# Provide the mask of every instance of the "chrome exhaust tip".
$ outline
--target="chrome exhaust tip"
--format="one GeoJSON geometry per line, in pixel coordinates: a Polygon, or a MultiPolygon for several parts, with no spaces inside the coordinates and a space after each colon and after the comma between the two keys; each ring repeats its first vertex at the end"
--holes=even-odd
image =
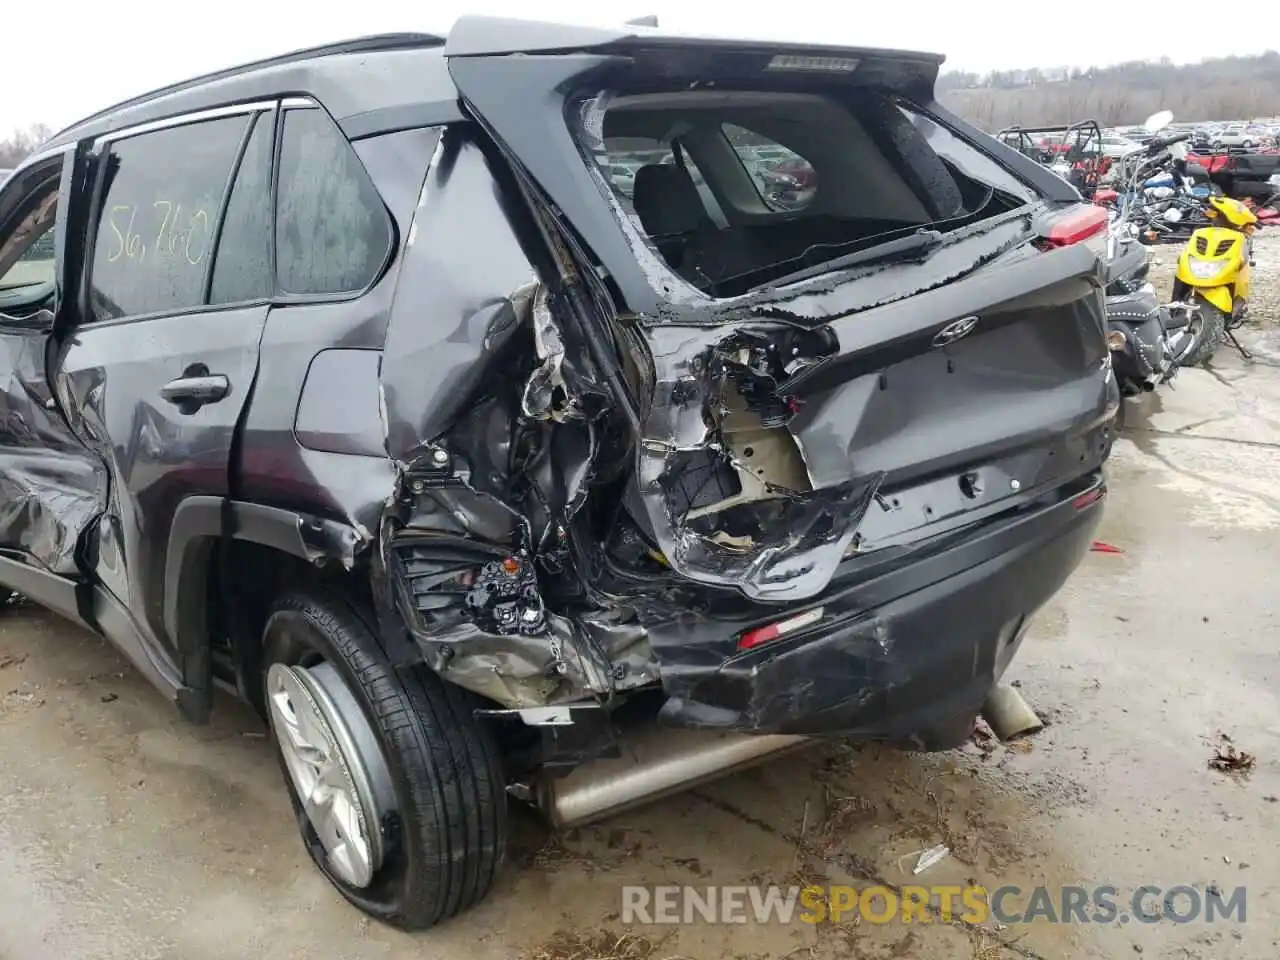
{"type": "Polygon", "coordinates": [[[1008,741],[1037,732],[1044,727],[1043,722],[1015,687],[1001,683],[992,689],[982,707],[981,715],[999,740],[1008,741]]]}
{"type": "Polygon", "coordinates": [[[556,828],[566,828],[587,824],[685,790],[757,764],[813,742],[809,737],[789,735],[748,735],[736,733],[660,728],[655,726],[624,735],[621,757],[597,759],[577,767],[561,778],[540,775],[533,785],[533,800],[556,828]]]}

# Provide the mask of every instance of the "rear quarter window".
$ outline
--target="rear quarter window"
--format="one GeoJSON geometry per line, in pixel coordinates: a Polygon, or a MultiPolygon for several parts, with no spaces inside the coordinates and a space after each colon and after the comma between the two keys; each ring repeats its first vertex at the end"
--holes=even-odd
{"type": "Polygon", "coordinates": [[[817,175],[811,163],[795,151],[757,132],[733,123],[727,123],[722,126],[724,134],[753,180],[762,201],[772,209],[779,211],[794,211],[802,209],[812,203],[817,193],[817,175]]]}
{"type": "Polygon", "coordinates": [[[331,118],[319,108],[288,109],[284,116],[280,154],[275,253],[279,283],[283,292],[305,295],[357,293],[369,286],[378,276],[390,256],[393,235],[390,217],[377,191],[353,149],[331,118]]]}

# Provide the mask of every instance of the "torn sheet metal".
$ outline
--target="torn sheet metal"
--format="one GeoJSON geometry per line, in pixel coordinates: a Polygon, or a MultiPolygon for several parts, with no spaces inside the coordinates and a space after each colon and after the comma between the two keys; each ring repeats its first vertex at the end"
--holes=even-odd
{"type": "Polygon", "coordinates": [[[430,666],[447,679],[508,708],[566,703],[592,696],[608,697],[615,688],[614,669],[602,645],[583,635],[575,622],[546,608],[531,561],[495,550],[487,555],[467,541],[407,534],[390,544],[389,567],[399,611],[430,666]]]}
{"type": "Polygon", "coordinates": [[[66,576],[79,576],[75,555],[79,535],[106,506],[107,482],[104,464],[76,439],[55,407],[45,379],[45,335],[40,332],[0,331],[0,363],[7,375],[2,388],[3,415],[0,424],[0,545],[22,551],[52,572],[66,576]]]}
{"type": "Polygon", "coordinates": [[[423,455],[432,441],[444,432],[494,370],[495,360],[523,329],[522,322],[537,274],[517,239],[518,235],[495,188],[495,180],[481,149],[462,131],[452,128],[442,136],[421,194],[397,287],[383,354],[381,378],[388,455],[407,470],[423,455]]]}
{"type": "Polygon", "coordinates": [[[659,378],[638,461],[637,483],[631,504],[673,569],[699,582],[738,589],[753,600],[796,601],[821,593],[850,548],[858,526],[882,480],[881,473],[847,468],[841,478],[815,483],[787,426],[801,408],[785,387],[790,376],[822,361],[835,349],[833,340],[820,330],[801,331],[785,325],[760,325],[716,335],[654,328],[649,331],[659,378]]]}
{"type": "Polygon", "coordinates": [[[462,130],[443,136],[419,201],[384,349],[381,384],[387,450],[398,471],[397,489],[385,505],[380,556],[401,618],[429,664],[446,678],[510,709],[612,696],[620,683],[634,685],[655,680],[642,628],[611,610],[599,618],[589,611],[570,614],[546,607],[543,579],[574,581],[568,527],[583,505],[605,440],[599,419],[604,411],[581,350],[564,336],[555,313],[561,308],[542,285],[518,238],[528,227],[516,219],[482,149],[462,130]]]}

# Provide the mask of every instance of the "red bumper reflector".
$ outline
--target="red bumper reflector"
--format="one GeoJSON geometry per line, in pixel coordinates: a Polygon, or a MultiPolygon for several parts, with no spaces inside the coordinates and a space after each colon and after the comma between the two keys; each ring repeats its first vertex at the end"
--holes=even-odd
{"type": "Polygon", "coordinates": [[[1103,486],[1099,486],[1075,498],[1072,502],[1072,506],[1077,510],[1084,509],[1096,503],[1104,498],[1106,493],[1106,488],[1103,486]]]}
{"type": "Polygon", "coordinates": [[[803,629],[822,620],[824,608],[818,607],[777,622],[753,629],[741,635],[738,642],[738,650],[747,650],[803,629]]]}

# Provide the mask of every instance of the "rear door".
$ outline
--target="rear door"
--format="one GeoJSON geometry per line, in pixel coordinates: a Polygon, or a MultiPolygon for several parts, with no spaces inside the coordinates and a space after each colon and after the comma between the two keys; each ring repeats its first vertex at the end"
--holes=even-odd
{"type": "Polygon", "coordinates": [[[237,425],[252,390],[270,290],[269,208],[260,202],[269,195],[275,113],[259,104],[111,135],[97,143],[98,175],[87,265],[87,298],[81,321],[66,340],[54,372],[56,396],[83,444],[99,456],[109,472],[110,499],[90,538],[96,577],[125,605],[152,653],[182,671],[176,639],[166,635],[163,618],[166,549],[176,506],[189,494],[227,495],[229,460],[237,425]]]}

